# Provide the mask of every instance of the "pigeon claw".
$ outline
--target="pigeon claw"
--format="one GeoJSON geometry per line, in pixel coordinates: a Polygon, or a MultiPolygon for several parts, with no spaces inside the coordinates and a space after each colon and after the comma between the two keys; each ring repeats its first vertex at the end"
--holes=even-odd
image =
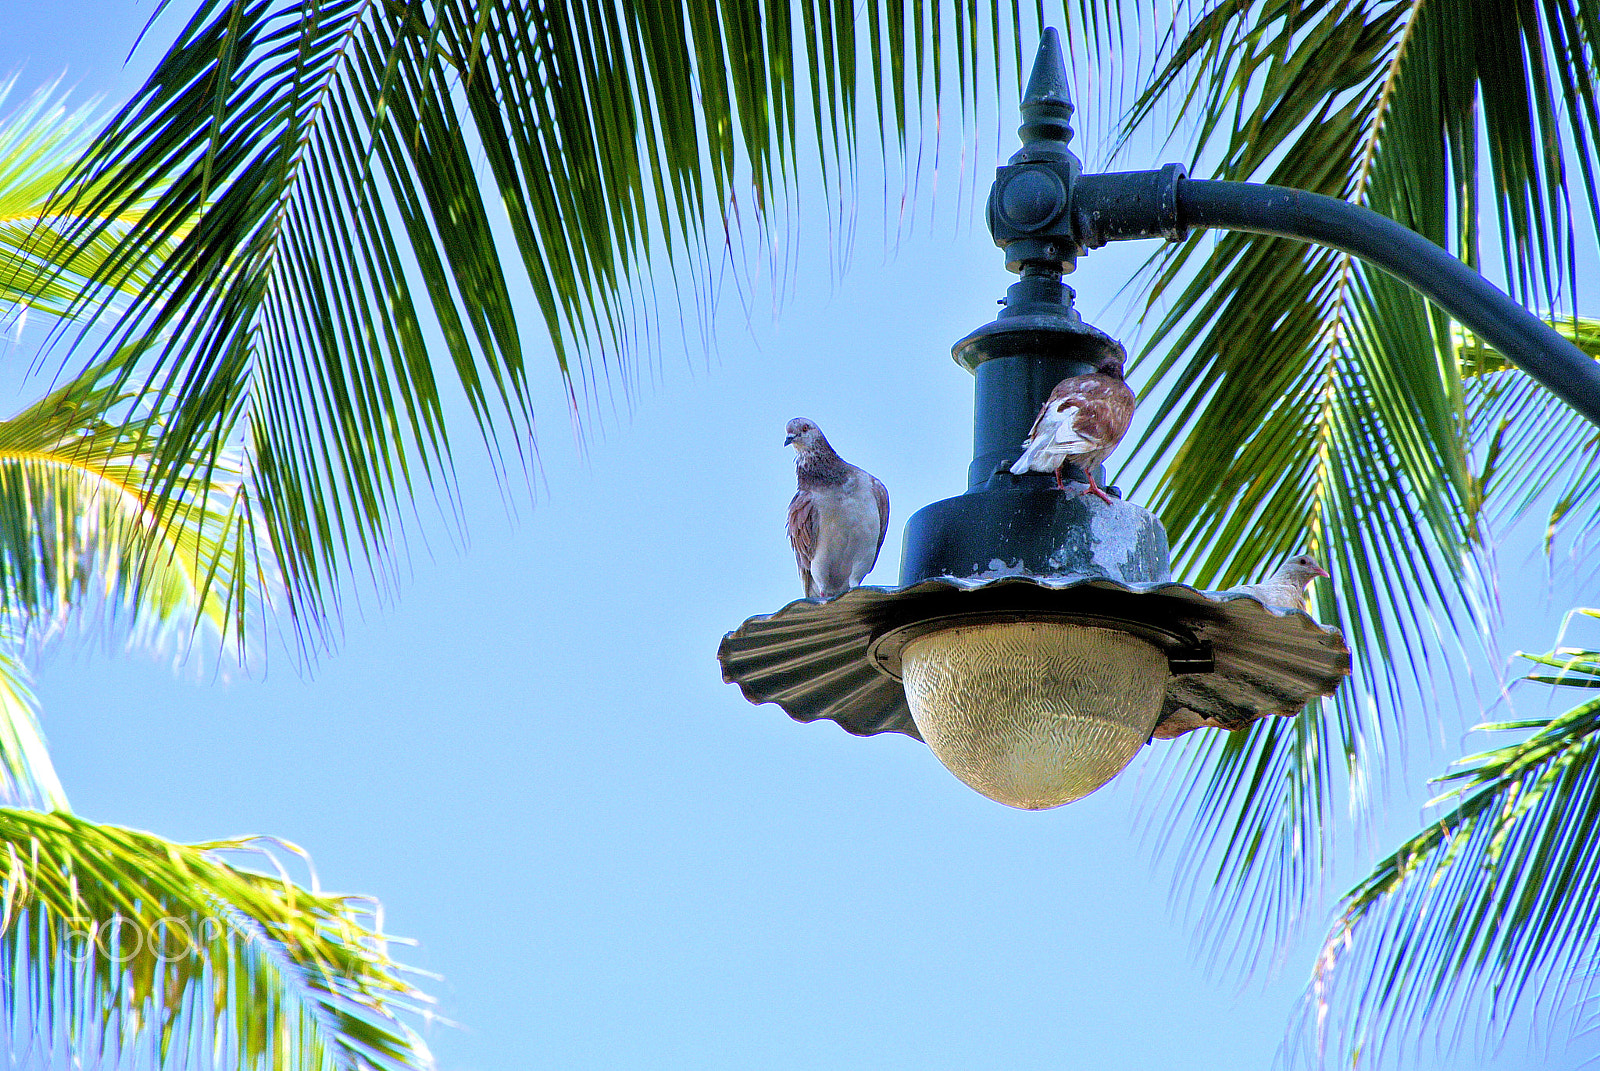
{"type": "Polygon", "coordinates": [[[1093,472],[1086,469],[1089,485],[1084,491],[1080,492],[1080,496],[1084,494],[1094,494],[1108,505],[1112,505],[1112,500],[1108,494],[1098,486],[1094,478],[1093,472]]]}

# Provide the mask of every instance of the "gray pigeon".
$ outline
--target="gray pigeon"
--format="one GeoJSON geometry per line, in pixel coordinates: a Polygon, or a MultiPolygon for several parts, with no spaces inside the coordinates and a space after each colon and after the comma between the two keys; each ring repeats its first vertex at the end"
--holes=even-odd
{"type": "Polygon", "coordinates": [[[1319,577],[1328,578],[1330,574],[1310,555],[1299,555],[1283,563],[1271,576],[1261,583],[1232,588],[1230,592],[1253,596],[1264,605],[1305,611],[1305,590],[1311,581],[1319,577]]]}
{"type": "Polygon", "coordinates": [[[889,512],[888,492],[883,484],[872,475],[848,463],[837,454],[814,422],[798,417],[787,422],[785,444],[796,447],[797,490],[788,510],[787,530],[807,598],[829,598],[857,586],[874,565],[887,531],[889,512]]]}

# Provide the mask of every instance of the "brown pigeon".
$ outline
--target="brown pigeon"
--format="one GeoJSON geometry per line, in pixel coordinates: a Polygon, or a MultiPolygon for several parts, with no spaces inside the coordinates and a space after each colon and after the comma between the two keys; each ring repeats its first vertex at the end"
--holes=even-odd
{"type": "Polygon", "coordinates": [[[787,422],[785,444],[796,447],[797,491],[789,507],[787,529],[807,598],[829,598],[857,586],[874,565],[887,531],[889,512],[888,490],[874,476],[848,463],[837,454],[814,422],[798,417],[787,422]]]}
{"type": "Polygon", "coordinates": [[[1305,590],[1311,581],[1319,577],[1325,578],[1331,576],[1311,555],[1304,554],[1292,558],[1281,565],[1269,578],[1258,584],[1240,586],[1229,590],[1238,593],[1253,596],[1264,605],[1305,611],[1305,590]]]}
{"type": "Polygon", "coordinates": [[[1062,489],[1061,468],[1069,461],[1075,462],[1088,474],[1089,486],[1082,494],[1093,493],[1109,504],[1111,499],[1095,482],[1094,471],[1115,448],[1129,428],[1136,398],[1124,380],[1123,357],[1120,351],[1103,357],[1093,373],[1064,378],[1053,388],[1022,446],[1022,455],[1009,471],[1018,476],[1028,471],[1055,472],[1057,487],[1062,489]]]}

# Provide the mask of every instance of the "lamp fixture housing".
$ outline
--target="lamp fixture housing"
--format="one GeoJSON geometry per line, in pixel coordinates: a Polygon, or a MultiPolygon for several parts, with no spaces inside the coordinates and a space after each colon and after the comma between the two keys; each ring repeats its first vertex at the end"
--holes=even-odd
{"type": "MultiPolygon", "coordinates": [[[[1111,501],[1060,491],[1049,474],[1009,472],[1042,404],[1062,377],[1090,372],[1108,355],[1124,356],[1121,344],[1082,320],[1060,275],[1073,269],[1078,253],[1107,239],[1159,234],[1179,239],[1176,200],[1182,169],[1174,165],[1139,176],[1085,176],[1069,147],[1071,106],[1056,31],[1046,30],[1022,104],[1022,149],[998,170],[987,211],[992,234],[1019,280],[1009,288],[998,317],[955,344],[951,354],[975,379],[974,449],[966,493],[922,507],[907,521],[899,588],[860,587],[827,600],[801,599],[770,615],[753,617],[724,637],[718,653],[724,677],[754,703],[775,702],[798,721],[833,720],[857,736],[895,731],[924,741],[958,778],[993,800],[1029,810],[1080,799],[1113,778],[1146,743],[1203,727],[1239,729],[1262,717],[1297,714],[1313,697],[1331,695],[1351,666],[1342,636],[1299,611],[1268,607],[1246,594],[1206,592],[1172,581],[1167,535],[1156,517],[1107,488],[1111,501]]],[[[1083,484],[1087,475],[1068,466],[1067,475],[1083,484]]]]}

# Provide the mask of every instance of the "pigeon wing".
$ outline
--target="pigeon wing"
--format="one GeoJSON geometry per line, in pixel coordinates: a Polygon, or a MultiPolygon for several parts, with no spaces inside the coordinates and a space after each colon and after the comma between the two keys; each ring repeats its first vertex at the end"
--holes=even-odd
{"type": "Polygon", "coordinates": [[[814,596],[811,567],[815,552],[816,540],[816,523],[811,492],[801,489],[794,495],[789,507],[787,519],[787,534],[794,551],[797,565],[807,598],[814,596]]]}
{"type": "Polygon", "coordinates": [[[1123,381],[1096,375],[1095,381],[1074,392],[1069,399],[1075,407],[1069,411],[1070,417],[1057,432],[1057,442],[1072,445],[1074,454],[1093,455],[1096,463],[1103,460],[1116,446],[1126,433],[1130,424],[1135,402],[1134,394],[1123,381]],[[1070,425],[1070,434],[1065,428],[1070,425]]]}
{"type": "Polygon", "coordinates": [[[1081,428],[1079,422],[1084,416],[1085,410],[1082,405],[1068,407],[1061,413],[1051,440],[1053,444],[1067,447],[1068,456],[1076,456],[1094,449],[1099,444],[1088,432],[1092,431],[1091,423],[1087,421],[1081,428]]]}
{"type": "Polygon", "coordinates": [[[875,564],[877,552],[881,550],[886,535],[889,519],[889,499],[887,489],[881,481],[869,475],[871,481],[872,491],[878,510],[880,522],[880,532],[874,559],[875,564]]]}

